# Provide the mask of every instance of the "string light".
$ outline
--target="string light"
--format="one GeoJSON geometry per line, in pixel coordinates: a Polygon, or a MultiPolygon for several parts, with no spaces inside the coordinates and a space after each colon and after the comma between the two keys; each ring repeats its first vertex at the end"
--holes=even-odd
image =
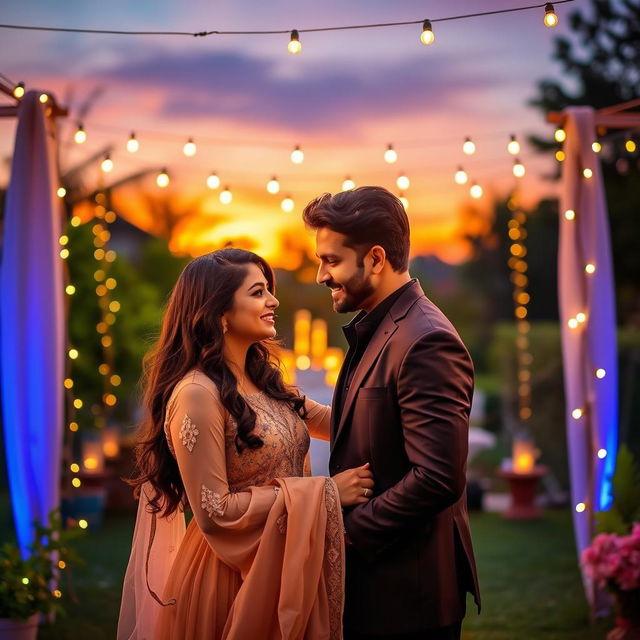
{"type": "Polygon", "coordinates": [[[79,355],[78,349],[72,348],[68,350],[68,357],[73,360],[77,359],[79,355]]]}
{"type": "Polygon", "coordinates": [[[131,153],[136,153],[139,149],[139,142],[136,137],[134,132],[132,132],[127,142],[126,147],[127,151],[131,153]]]}
{"type": "Polygon", "coordinates": [[[156,183],[158,187],[162,188],[166,188],[170,182],[170,178],[167,172],[166,168],[163,168],[156,178],[156,183]]]}
{"type": "Polygon", "coordinates": [[[631,139],[630,139],[625,142],[625,147],[626,151],[630,153],[634,153],[636,150],[637,146],[635,142],[631,139]]]}
{"type": "Polygon", "coordinates": [[[525,168],[523,164],[521,163],[519,159],[515,159],[513,167],[513,172],[514,176],[520,178],[524,176],[525,174],[525,168]]]}
{"type": "Polygon", "coordinates": [[[192,157],[196,155],[197,151],[197,147],[195,143],[190,137],[183,147],[183,151],[184,155],[188,157],[192,157]]]}
{"type": "Polygon", "coordinates": [[[558,162],[564,162],[566,158],[566,155],[564,151],[560,150],[559,150],[555,152],[555,157],[558,162]]]}
{"type": "Polygon", "coordinates": [[[206,183],[208,188],[213,190],[218,189],[221,183],[220,179],[215,172],[212,172],[207,178],[206,183]]]}
{"type": "Polygon", "coordinates": [[[467,174],[462,167],[463,166],[459,166],[455,174],[454,179],[457,185],[463,185],[467,183],[468,181],[468,176],[467,174]]]}
{"type": "Polygon", "coordinates": [[[221,192],[219,196],[219,199],[221,203],[226,205],[227,204],[231,203],[233,198],[232,193],[227,185],[221,192]]]}
{"type": "Polygon", "coordinates": [[[598,379],[602,379],[606,376],[606,372],[605,369],[601,368],[598,368],[595,373],[595,374],[598,379]]]}
{"type": "Polygon", "coordinates": [[[398,197],[401,202],[402,203],[405,210],[408,210],[409,206],[409,201],[405,196],[404,194],[400,193],[398,197]]]}
{"type": "Polygon", "coordinates": [[[384,154],[384,159],[388,164],[392,164],[396,163],[398,159],[398,155],[394,148],[392,144],[388,144],[384,154]]]}
{"type": "Polygon", "coordinates": [[[575,317],[578,322],[582,324],[582,323],[586,322],[587,317],[585,313],[583,312],[578,312],[575,317]]]}
{"type": "Polygon", "coordinates": [[[76,463],[72,463],[70,466],[70,471],[74,473],[78,473],[80,470],[80,466],[76,463]]]}
{"type": "Polygon", "coordinates": [[[422,27],[422,30],[420,38],[421,42],[425,45],[430,45],[434,43],[435,37],[433,31],[431,22],[428,20],[424,20],[422,27]]]}
{"type": "Polygon", "coordinates": [[[397,178],[396,182],[397,186],[400,190],[405,190],[409,188],[410,186],[410,181],[409,179],[406,175],[402,174],[397,178]]]}
{"type": "Polygon", "coordinates": [[[583,410],[579,408],[577,408],[572,411],[572,415],[573,419],[577,420],[581,418],[583,415],[583,410]]]}
{"type": "Polygon", "coordinates": [[[67,295],[74,295],[76,291],[76,289],[74,285],[73,285],[70,284],[65,287],[65,291],[67,295]]]}
{"type": "Polygon", "coordinates": [[[67,248],[63,248],[60,252],[60,257],[64,260],[68,258],[70,254],[69,250],[67,248]]]}
{"type": "Polygon", "coordinates": [[[73,404],[74,408],[79,409],[81,409],[83,406],[83,401],[79,398],[77,398],[73,400],[73,404]]]}
{"type": "Polygon", "coordinates": [[[282,200],[281,205],[282,210],[286,212],[291,212],[295,208],[295,204],[293,200],[289,195],[282,200]]]}
{"type": "Polygon", "coordinates": [[[25,86],[24,82],[18,82],[16,86],[14,87],[13,92],[13,96],[17,99],[21,99],[25,94],[25,86]]]}
{"type": "Polygon", "coordinates": [[[558,127],[554,132],[554,138],[556,142],[561,143],[565,141],[566,139],[566,133],[564,129],[560,127],[558,127]]]}
{"type": "Polygon", "coordinates": [[[56,192],[56,193],[59,198],[63,198],[65,197],[67,193],[66,188],[62,187],[59,187],[56,192]]]}
{"type": "Polygon", "coordinates": [[[603,448],[602,448],[597,451],[597,456],[599,459],[603,459],[606,458],[607,454],[607,450],[603,448]]]}
{"type": "Polygon", "coordinates": [[[112,160],[111,159],[109,154],[106,154],[101,164],[101,168],[103,172],[108,173],[112,171],[114,165],[112,160]]]}
{"type": "Polygon", "coordinates": [[[473,182],[470,188],[470,194],[472,198],[477,199],[481,198],[483,194],[483,190],[481,186],[475,182],[473,182]]]}
{"type": "Polygon", "coordinates": [[[579,324],[577,319],[575,318],[570,318],[567,323],[569,328],[571,329],[575,329],[577,328],[579,324]]]}
{"type": "Polygon", "coordinates": [[[266,188],[268,193],[274,195],[279,193],[280,189],[280,184],[276,176],[273,176],[268,182],[266,188]]]}
{"type": "Polygon", "coordinates": [[[592,263],[587,263],[589,264],[585,265],[585,272],[590,275],[594,273],[595,273],[596,269],[595,265],[592,263]]]}
{"type": "Polygon", "coordinates": [[[472,155],[474,154],[476,150],[476,146],[474,142],[468,137],[466,137],[464,141],[462,149],[465,154],[468,155],[472,155]]]}
{"type": "Polygon", "coordinates": [[[300,53],[302,49],[302,45],[299,39],[299,31],[295,29],[291,31],[290,40],[287,47],[290,54],[296,54],[300,53]]]}
{"type": "Polygon", "coordinates": [[[571,221],[575,219],[576,215],[575,211],[571,209],[569,209],[564,212],[565,219],[571,221]]]}
{"type": "Polygon", "coordinates": [[[575,505],[575,510],[577,513],[581,513],[585,511],[586,510],[586,506],[585,503],[581,502],[580,502],[575,505]]]}
{"type": "Polygon", "coordinates": [[[555,27],[558,23],[558,18],[556,14],[552,3],[547,3],[544,9],[545,13],[544,18],[544,23],[546,27],[551,28],[555,27]]]}
{"type": "Polygon", "coordinates": [[[296,145],[294,149],[291,153],[291,161],[295,164],[299,164],[303,163],[304,159],[304,154],[299,145],[296,145]]]}
{"type": "Polygon", "coordinates": [[[40,93],[39,99],[40,103],[44,104],[48,102],[49,98],[48,94],[44,93],[42,93],[41,95],[40,93]]]}
{"type": "Polygon", "coordinates": [[[77,144],[81,144],[85,143],[87,139],[87,135],[82,124],[83,123],[79,123],[76,131],[74,135],[74,140],[77,144]]]}
{"type": "Polygon", "coordinates": [[[346,177],[342,184],[342,191],[348,191],[354,189],[356,185],[354,181],[348,176],[346,176],[346,177]]]}
{"type": "Polygon", "coordinates": [[[602,146],[600,142],[598,141],[596,141],[592,143],[592,150],[596,153],[600,153],[602,150],[602,146]]]}
{"type": "Polygon", "coordinates": [[[520,144],[517,140],[515,135],[512,134],[510,137],[510,140],[507,146],[507,151],[512,155],[517,155],[520,151],[520,144]]]}
{"type": "Polygon", "coordinates": [[[88,522],[84,519],[80,519],[78,522],[78,526],[82,529],[86,529],[88,526],[88,522]]]}
{"type": "Polygon", "coordinates": [[[593,178],[592,177],[593,175],[593,171],[589,168],[585,168],[583,171],[583,176],[587,179],[593,178]]]}

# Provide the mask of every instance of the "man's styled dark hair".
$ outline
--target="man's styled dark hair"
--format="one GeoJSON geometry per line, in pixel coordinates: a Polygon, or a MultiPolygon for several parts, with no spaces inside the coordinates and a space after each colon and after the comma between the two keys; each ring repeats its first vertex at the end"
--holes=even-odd
{"type": "Polygon", "coordinates": [[[400,200],[385,188],[374,186],[365,186],[333,195],[326,193],[310,202],[303,211],[303,219],[306,225],[312,229],[328,228],[347,237],[345,244],[357,251],[360,264],[365,254],[377,244],[385,249],[387,259],[395,272],[405,272],[408,268],[410,233],[408,217],[400,200]]]}

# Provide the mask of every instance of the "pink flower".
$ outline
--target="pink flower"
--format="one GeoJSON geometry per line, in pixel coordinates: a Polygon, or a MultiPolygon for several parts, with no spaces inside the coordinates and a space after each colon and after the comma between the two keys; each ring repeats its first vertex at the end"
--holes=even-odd
{"type": "Polygon", "coordinates": [[[581,563],[587,575],[593,579],[601,586],[611,583],[624,590],[634,589],[640,587],[640,523],[635,523],[631,532],[628,536],[619,536],[615,534],[600,534],[594,538],[590,546],[583,551],[581,558],[581,563]]]}

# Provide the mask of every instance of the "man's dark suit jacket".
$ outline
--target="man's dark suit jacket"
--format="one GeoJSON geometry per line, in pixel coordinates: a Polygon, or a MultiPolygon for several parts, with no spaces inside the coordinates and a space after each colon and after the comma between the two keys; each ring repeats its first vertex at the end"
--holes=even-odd
{"type": "Polygon", "coordinates": [[[473,366],[469,355],[452,324],[425,295],[416,280],[401,293],[375,331],[347,389],[339,378],[335,398],[342,398],[342,411],[337,408],[332,414],[330,475],[369,462],[376,482],[372,500],[345,512],[345,528],[352,544],[347,549],[345,628],[362,633],[409,633],[453,624],[464,618],[466,593],[471,591],[479,608],[479,592],[466,506],[466,464],[468,448],[468,421],[473,389],[473,366]]]}

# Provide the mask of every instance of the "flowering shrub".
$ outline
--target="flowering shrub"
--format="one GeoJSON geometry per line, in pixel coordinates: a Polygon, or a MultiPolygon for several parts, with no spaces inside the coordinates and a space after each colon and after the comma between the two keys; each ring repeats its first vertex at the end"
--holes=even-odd
{"type": "Polygon", "coordinates": [[[595,580],[599,586],[603,587],[607,586],[614,591],[620,590],[625,591],[640,588],[640,523],[634,523],[630,535],[623,536],[613,533],[602,533],[596,536],[589,547],[583,551],[581,559],[583,565],[588,576],[595,580]]]}

